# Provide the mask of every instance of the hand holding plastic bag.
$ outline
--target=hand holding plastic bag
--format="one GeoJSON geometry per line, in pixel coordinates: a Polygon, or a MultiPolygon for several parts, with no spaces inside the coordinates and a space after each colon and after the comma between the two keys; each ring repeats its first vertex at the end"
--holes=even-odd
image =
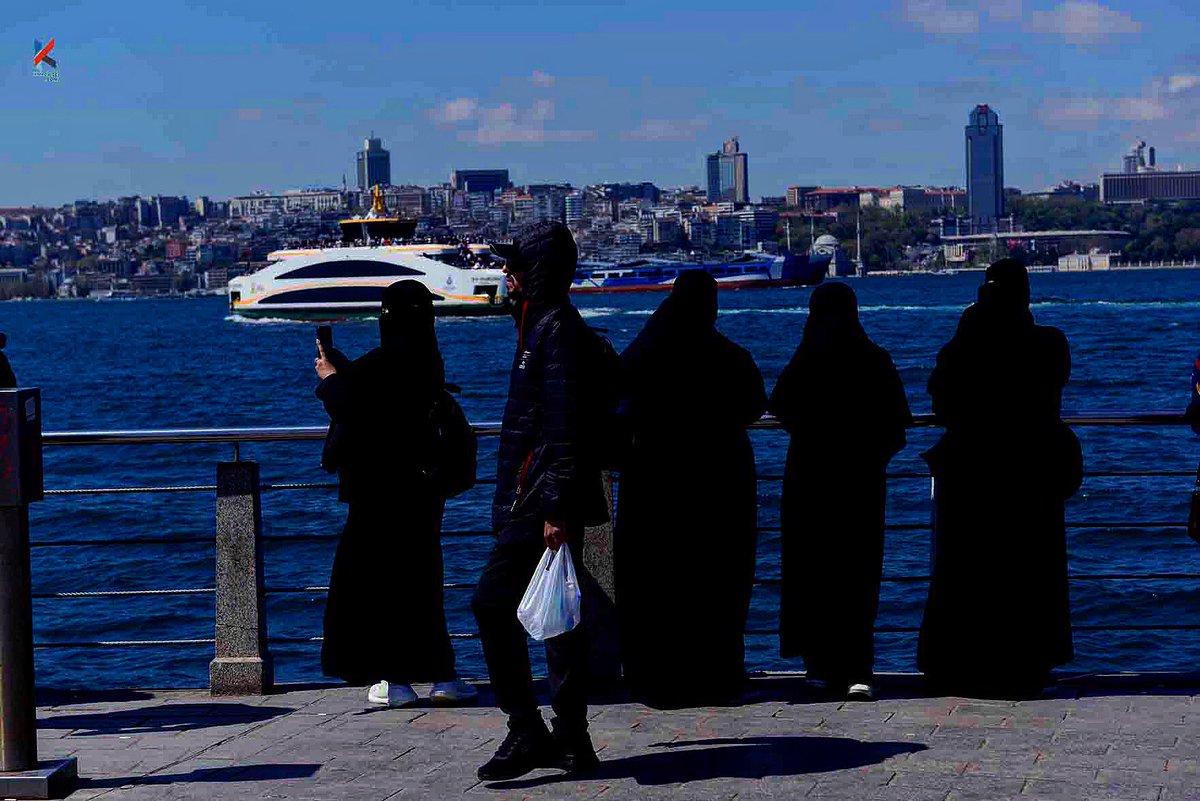
{"type": "Polygon", "coordinates": [[[581,596],[568,544],[564,544],[556,551],[546,550],[518,607],[517,617],[531,637],[539,641],[558,636],[575,628],[581,621],[581,596]]]}

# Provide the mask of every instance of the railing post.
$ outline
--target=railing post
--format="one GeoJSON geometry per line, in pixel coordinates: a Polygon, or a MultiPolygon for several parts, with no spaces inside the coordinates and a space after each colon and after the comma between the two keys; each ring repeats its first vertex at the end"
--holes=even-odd
{"type": "Polygon", "coordinates": [[[582,608],[589,646],[589,675],[599,684],[619,680],[621,673],[619,623],[616,607],[613,536],[615,516],[613,474],[606,472],[603,476],[610,520],[605,524],[585,529],[583,553],[584,575],[581,579],[582,608]]]}
{"type": "Polygon", "coordinates": [[[273,663],[268,650],[264,595],[260,477],[257,463],[250,461],[220,462],[217,467],[216,535],[216,589],[215,656],[210,665],[210,692],[214,695],[249,695],[269,692],[273,684],[273,663]]]}
{"type": "Polygon", "coordinates": [[[65,796],[74,790],[78,766],[74,758],[38,764],[37,752],[29,524],[28,504],[43,498],[40,396],[39,389],[0,390],[0,798],[48,798],[65,796]]]}

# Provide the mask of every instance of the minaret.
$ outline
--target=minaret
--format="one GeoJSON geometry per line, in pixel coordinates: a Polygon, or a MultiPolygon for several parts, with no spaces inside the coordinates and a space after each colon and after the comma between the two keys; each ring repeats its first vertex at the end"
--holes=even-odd
{"type": "Polygon", "coordinates": [[[864,277],[866,273],[865,268],[865,263],[862,257],[861,228],[861,209],[856,216],[856,259],[857,263],[856,270],[857,277],[864,277]]]}

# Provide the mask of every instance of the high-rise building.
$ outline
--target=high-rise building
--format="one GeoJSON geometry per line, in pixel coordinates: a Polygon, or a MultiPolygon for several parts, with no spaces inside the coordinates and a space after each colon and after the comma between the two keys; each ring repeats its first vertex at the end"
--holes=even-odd
{"type": "Polygon", "coordinates": [[[585,209],[585,194],[581,191],[574,191],[567,194],[564,200],[564,211],[566,223],[570,226],[574,226],[581,222],[583,218],[585,209]]]}
{"type": "Polygon", "coordinates": [[[508,169],[468,169],[466,170],[456,170],[451,173],[451,185],[455,190],[473,193],[484,193],[490,195],[497,190],[503,191],[511,188],[508,169]]]}
{"type": "Polygon", "coordinates": [[[739,203],[749,203],[748,173],[748,154],[741,152],[738,138],[735,136],[723,143],[722,150],[707,156],[706,163],[708,194],[708,201],[712,203],[724,201],[739,203]]]}
{"type": "Polygon", "coordinates": [[[979,105],[970,113],[969,122],[965,129],[967,186],[969,216],[979,225],[994,225],[1000,218],[1005,217],[1002,126],[999,122],[997,113],[987,105],[979,105]]]}
{"type": "Polygon", "coordinates": [[[358,186],[360,190],[366,190],[376,185],[391,185],[390,152],[382,148],[382,140],[373,136],[364,140],[364,148],[356,154],[358,186]]]}

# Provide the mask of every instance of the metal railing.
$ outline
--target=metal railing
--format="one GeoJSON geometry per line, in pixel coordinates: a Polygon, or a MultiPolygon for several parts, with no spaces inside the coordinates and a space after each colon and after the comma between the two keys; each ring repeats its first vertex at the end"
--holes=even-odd
{"type": "MultiPolygon", "coordinates": [[[[240,460],[242,444],[322,441],[326,434],[326,427],[264,427],[256,428],[232,428],[49,432],[42,434],[45,448],[128,445],[232,444],[234,461],[240,460]]],[[[1064,415],[1063,420],[1073,427],[1174,427],[1189,423],[1183,414],[1168,412],[1141,412],[1132,414],[1084,413],[1064,415]]],[[[213,536],[192,536],[167,538],[138,536],[113,539],[36,539],[36,530],[32,548],[111,547],[174,543],[212,544],[213,536]]],[[[37,600],[169,596],[211,596],[217,594],[217,587],[175,588],[34,593],[37,600]]],[[[218,485],[194,484],[188,485],[47,488],[46,496],[84,496],[114,494],[214,493],[218,485]]],[[[143,640],[87,640],[64,642],[38,642],[34,646],[42,649],[212,645],[216,637],[143,640]]],[[[1143,581],[1164,582],[1200,579],[1198,572],[1112,572],[1072,574],[1071,581],[1143,581]]],[[[1123,530],[1183,530],[1184,521],[1067,522],[1068,529],[1123,530]]],[[[1180,623],[1176,624],[1138,624],[1074,625],[1075,631],[1157,631],[1200,630],[1200,624],[1180,623]]],[[[1109,470],[1085,472],[1085,478],[1194,477],[1195,470],[1109,470]]],[[[258,486],[262,492],[337,489],[334,482],[275,483],[265,482],[258,486]]],[[[266,542],[295,543],[337,540],[338,534],[275,535],[259,533],[257,538],[266,542]]],[[[259,587],[262,595],[321,594],[328,590],[327,585],[259,587]]],[[[911,584],[929,581],[928,575],[884,575],[883,582],[891,584],[911,584]]],[[[488,529],[443,531],[443,538],[459,539],[490,536],[488,529]]],[[[320,637],[270,637],[267,644],[296,644],[320,642],[320,637]]],[[[889,480],[929,479],[929,473],[921,471],[889,471],[889,480]]],[[[932,528],[928,523],[887,524],[888,531],[926,531],[932,528]]],[[[913,428],[932,428],[938,425],[932,414],[915,415],[913,428]]],[[[476,424],[477,436],[497,436],[500,431],[499,423],[476,424]]],[[[767,416],[750,427],[756,430],[782,430],[779,422],[767,416]]],[[[920,630],[914,626],[877,626],[877,633],[912,633],[920,630]]],[[[474,589],[473,582],[446,582],[444,588],[453,592],[474,589]]],[[[769,636],[778,633],[776,629],[747,628],[747,636],[769,636]]],[[[757,476],[762,482],[779,482],[783,475],[768,473],[757,476]]],[[[781,580],[761,577],[754,582],[761,586],[777,586],[781,580]]],[[[478,637],[474,632],[458,632],[451,635],[459,640],[478,637]]],[[[779,526],[760,526],[760,532],[779,532],[779,526]]],[[[483,478],[481,484],[494,484],[494,478],[483,478]]]]}

